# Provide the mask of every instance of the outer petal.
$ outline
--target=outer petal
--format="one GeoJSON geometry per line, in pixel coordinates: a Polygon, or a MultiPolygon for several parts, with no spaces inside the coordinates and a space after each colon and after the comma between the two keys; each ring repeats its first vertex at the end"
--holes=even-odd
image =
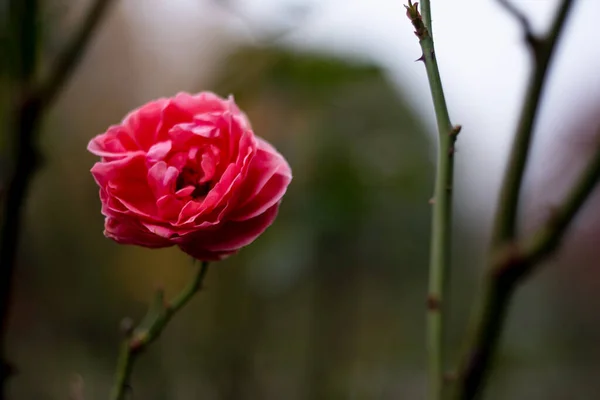
{"type": "Polygon", "coordinates": [[[96,163],[93,167],[91,171],[98,185],[104,189],[109,197],[113,197],[129,210],[131,214],[136,214],[143,217],[155,219],[157,214],[156,209],[156,201],[147,181],[147,176],[148,172],[145,165],[145,158],[143,153],[137,153],[133,156],[108,163],[96,163]]]}
{"type": "Polygon", "coordinates": [[[160,141],[168,139],[166,137],[162,139],[158,137],[159,128],[162,122],[164,108],[169,104],[169,99],[161,98],[150,102],[129,113],[123,120],[122,125],[130,131],[139,148],[145,151],[149,150],[151,146],[160,141]]]}
{"type": "Polygon", "coordinates": [[[252,160],[248,174],[245,179],[241,191],[239,204],[228,218],[234,220],[243,220],[255,217],[280,201],[292,179],[291,170],[287,162],[270,144],[257,137],[259,147],[255,156],[252,160]]]}
{"type": "Polygon", "coordinates": [[[193,95],[185,92],[181,92],[175,95],[175,96],[172,100],[173,105],[185,112],[194,115],[206,113],[221,112],[227,111],[230,108],[228,100],[222,98],[214,93],[207,91],[193,95]]]}
{"type": "Polygon", "coordinates": [[[213,229],[200,231],[189,235],[183,238],[180,247],[183,251],[197,258],[202,259],[201,255],[205,254],[216,253],[220,254],[224,252],[231,254],[235,252],[241,248],[250,244],[270,226],[276,217],[278,210],[278,203],[264,213],[254,218],[242,222],[228,221],[218,225],[213,229]]]}
{"type": "Polygon", "coordinates": [[[133,139],[129,131],[125,128],[121,126],[116,125],[111,127],[104,133],[96,136],[90,141],[87,147],[88,151],[96,155],[104,158],[108,161],[128,156],[135,152],[141,150],[133,139]]]}
{"type": "Polygon", "coordinates": [[[104,233],[106,237],[110,238],[121,244],[130,244],[153,248],[171,247],[174,243],[162,237],[149,232],[148,229],[141,225],[137,219],[125,217],[115,218],[108,217],[105,221],[105,229],[104,233]]]}

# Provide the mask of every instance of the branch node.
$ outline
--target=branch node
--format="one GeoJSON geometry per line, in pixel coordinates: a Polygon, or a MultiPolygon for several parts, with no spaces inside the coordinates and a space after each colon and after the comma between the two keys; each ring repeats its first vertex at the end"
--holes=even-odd
{"type": "Polygon", "coordinates": [[[132,334],[134,330],[134,322],[131,318],[127,317],[123,318],[120,324],[120,330],[124,335],[126,337],[130,337],[132,334]]]}
{"type": "Polygon", "coordinates": [[[521,26],[524,32],[526,38],[533,38],[534,36],[530,21],[528,17],[513,4],[508,0],[498,0],[498,3],[510,14],[514,17],[521,26]]]}
{"type": "Polygon", "coordinates": [[[433,294],[429,294],[427,298],[426,305],[428,310],[434,312],[438,312],[441,308],[441,300],[438,295],[433,294]]]}

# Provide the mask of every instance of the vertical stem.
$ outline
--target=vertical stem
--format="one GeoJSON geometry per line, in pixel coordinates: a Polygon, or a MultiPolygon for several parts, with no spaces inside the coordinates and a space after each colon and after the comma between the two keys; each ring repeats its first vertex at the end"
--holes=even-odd
{"type": "Polygon", "coordinates": [[[429,371],[429,398],[433,400],[441,400],[444,395],[444,324],[445,294],[449,279],[451,251],[452,208],[454,145],[460,127],[453,128],[449,116],[436,57],[433,38],[430,29],[431,20],[429,0],[422,1],[423,9],[423,18],[419,13],[418,8],[409,1],[407,8],[407,15],[411,19],[423,53],[421,59],[425,65],[435,112],[438,130],[437,170],[434,190],[428,290],[427,313],[427,347],[429,371]]]}
{"type": "Polygon", "coordinates": [[[431,234],[427,317],[428,333],[427,345],[429,356],[430,381],[431,399],[441,399],[443,391],[444,357],[443,343],[444,339],[444,309],[446,309],[446,290],[449,279],[451,248],[453,169],[453,145],[454,139],[435,58],[432,39],[428,39],[431,43],[431,52],[425,56],[425,61],[435,108],[438,127],[439,139],[437,154],[437,165],[433,204],[432,229],[431,234]]]}
{"type": "Polygon", "coordinates": [[[432,24],[431,10],[430,5],[430,0],[421,0],[420,5],[421,3],[421,12],[425,26],[429,32],[431,36],[433,35],[432,24]]]}

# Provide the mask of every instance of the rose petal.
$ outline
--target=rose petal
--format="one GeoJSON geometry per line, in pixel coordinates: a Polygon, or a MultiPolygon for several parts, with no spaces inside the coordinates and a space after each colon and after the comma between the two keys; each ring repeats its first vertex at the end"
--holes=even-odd
{"type": "Polygon", "coordinates": [[[158,199],[168,194],[173,192],[179,172],[176,168],[168,166],[166,163],[161,161],[153,165],[147,172],[147,182],[154,195],[154,199],[158,199]]]}
{"type": "Polygon", "coordinates": [[[165,107],[169,104],[169,100],[165,98],[161,98],[150,102],[128,114],[124,119],[122,125],[128,129],[132,134],[132,136],[140,148],[146,151],[153,145],[158,142],[167,139],[167,137],[159,137],[159,131],[162,121],[162,113],[165,107]]]}
{"type": "Polygon", "coordinates": [[[172,142],[170,140],[162,141],[151,146],[147,154],[147,158],[150,163],[153,163],[164,160],[172,149],[172,142]]]}
{"type": "Polygon", "coordinates": [[[183,241],[179,245],[183,251],[193,256],[200,254],[230,252],[234,252],[251,243],[271,225],[277,214],[279,205],[275,205],[262,214],[254,218],[244,221],[238,222],[228,221],[218,225],[213,229],[199,231],[182,238],[183,241]]]}
{"type": "Polygon", "coordinates": [[[291,180],[291,170],[288,164],[282,156],[269,144],[263,140],[257,138],[257,142],[259,147],[250,164],[250,168],[241,188],[240,201],[236,208],[229,217],[234,220],[241,220],[253,217],[263,212],[274,204],[279,201],[284,194],[291,180]]]}
{"type": "Polygon", "coordinates": [[[291,180],[291,176],[278,173],[275,173],[263,188],[262,188],[258,195],[254,196],[251,202],[247,203],[244,207],[236,208],[234,214],[228,216],[230,219],[236,221],[241,221],[252,218],[264,212],[269,208],[280,201],[286,191],[291,180]]]}
{"type": "Polygon", "coordinates": [[[135,219],[126,217],[114,218],[108,217],[105,221],[105,236],[110,238],[121,244],[130,244],[153,248],[171,247],[174,243],[167,240],[150,232],[135,219]]]}
{"type": "Polygon", "coordinates": [[[129,156],[133,153],[140,150],[136,143],[131,137],[129,132],[124,128],[120,126],[111,126],[104,134],[98,135],[89,142],[87,148],[92,154],[109,159],[108,161],[115,159],[129,156]]]}
{"type": "Polygon", "coordinates": [[[155,197],[147,182],[147,172],[143,153],[138,153],[134,156],[130,157],[108,163],[96,163],[93,167],[91,171],[98,185],[106,190],[107,195],[115,198],[132,213],[151,219],[156,218],[156,210],[155,197]]]}

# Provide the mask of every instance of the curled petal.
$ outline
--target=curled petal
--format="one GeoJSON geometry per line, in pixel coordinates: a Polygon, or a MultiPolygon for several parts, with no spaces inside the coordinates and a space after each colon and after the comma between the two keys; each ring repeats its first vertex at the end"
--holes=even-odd
{"type": "Polygon", "coordinates": [[[108,161],[129,156],[133,153],[140,150],[136,143],[132,138],[129,131],[125,128],[120,126],[111,126],[104,134],[98,135],[91,140],[88,145],[87,148],[91,153],[104,158],[108,161]]]}
{"type": "Polygon", "coordinates": [[[165,107],[169,104],[169,100],[165,98],[161,98],[154,101],[150,102],[128,114],[124,119],[122,125],[128,130],[140,149],[147,151],[152,145],[167,138],[159,138],[159,128],[162,122],[162,113],[165,107]]]}
{"type": "Polygon", "coordinates": [[[278,204],[276,204],[262,214],[259,215],[254,218],[243,221],[228,221],[215,226],[214,229],[209,229],[200,231],[187,235],[179,245],[182,250],[190,255],[206,253],[212,253],[233,252],[251,243],[271,225],[277,215],[278,209],[278,204]]]}
{"type": "Polygon", "coordinates": [[[251,218],[263,212],[279,201],[285,193],[292,178],[290,167],[284,158],[269,144],[262,139],[258,139],[259,147],[255,156],[252,160],[246,179],[244,181],[240,196],[240,201],[235,210],[229,217],[234,220],[242,220],[251,218]]]}
{"type": "Polygon", "coordinates": [[[115,218],[107,217],[105,221],[105,236],[110,238],[121,244],[128,244],[137,245],[150,248],[160,248],[169,247],[175,245],[170,241],[151,232],[146,228],[137,220],[133,218],[115,218]]]}

